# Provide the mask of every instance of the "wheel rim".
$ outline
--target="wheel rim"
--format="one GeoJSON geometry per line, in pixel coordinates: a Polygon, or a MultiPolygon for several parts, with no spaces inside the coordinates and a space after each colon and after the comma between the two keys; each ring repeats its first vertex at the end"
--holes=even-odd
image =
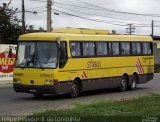
{"type": "Polygon", "coordinates": [[[125,79],[122,79],[121,82],[121,89],[124,90],[126,89],[126,83],[125,79]]]}
{"type": "Polygon", "coordinates": [[[72,87],[72,92],[73,96],[76,96],[78,93],[78,88],[76,84],[73,84],[72,87]]]}
{"type": "Polygon", "coordinates": [[[134,79],[132,79],[132,88],[135,88],[136,86],[136,80],[134,79]]]}

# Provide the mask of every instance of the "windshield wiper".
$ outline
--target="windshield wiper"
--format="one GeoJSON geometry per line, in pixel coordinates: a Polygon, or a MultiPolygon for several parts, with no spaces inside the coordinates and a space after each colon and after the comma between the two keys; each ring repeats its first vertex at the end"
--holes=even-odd
{"type": "Polygon", "coordinates": [[[38,62],[39,65],[42,70],[44,70],[44,68],[41,63],[38,59],[35,59],[35,62],[38,62]]]}

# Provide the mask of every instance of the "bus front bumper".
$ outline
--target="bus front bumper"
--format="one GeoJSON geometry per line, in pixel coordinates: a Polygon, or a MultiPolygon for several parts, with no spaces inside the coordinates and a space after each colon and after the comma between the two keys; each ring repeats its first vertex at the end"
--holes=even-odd
{"type": "Polygon", "coordinates": [[[13,87],[16,92],[32,93],[36,93],[51,94],[65,94],[70,92],[71,90],[70,84],[66,83],[62,83],[59,85],[44,85],[40,86],[36,85],[31,85],[17,84],[13,84],[13,87]]]}

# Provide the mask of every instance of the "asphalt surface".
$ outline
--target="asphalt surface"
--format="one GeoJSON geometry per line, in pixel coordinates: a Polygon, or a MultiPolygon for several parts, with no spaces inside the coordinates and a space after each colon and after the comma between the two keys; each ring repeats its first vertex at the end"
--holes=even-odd
{"type": "Polygon", "coordinates": [[[46,110],[52,110],[50,109],[56,110],[54,109],[72,108],[77,103],[81,103],[86,104],[90,103],[94,101],[105,100],[114,100],[129,99],[140,96],[147,95],[151,93],[156,92],[160,93],[160,74],[156,74],[153,80],[147,83],[142,85],[138,85],[136,90],[133,91],[119,92],[118,91],[114,89],[110,90],[104,90],[88,92],[83,93],[80,97],[72,99],[71,100],[68,96],[62,95],[54,96],[56,95],[47,95],[40,99],[38,99],[34,98],[32,94],[19,93],[15,93],[12,87],[12,85],[8,85],[4,87],[0,87],[0,116],[8,116],[12,115],[14,116],[19,115],[21,116],[30,115],[37,112],[42,112],[46,110]]]}

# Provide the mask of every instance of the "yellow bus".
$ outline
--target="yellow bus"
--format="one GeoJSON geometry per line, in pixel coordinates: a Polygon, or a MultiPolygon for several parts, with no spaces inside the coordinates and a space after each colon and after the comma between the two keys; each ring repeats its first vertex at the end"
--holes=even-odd
{"type": "Polygon", "coordinates": [[[149,36],[123,35],[113,35],[103,30],[75,29],[70,29],[58,29],[53,32],[33,33],[20,36],[18,45],[17,54],[13,76],[13,87],[16,92],[21,92],[32,93],[36,97],[41,97],[45,94],[68,94],[72,97],[77,97],[80,93],[84,91],[111,88],[119,88],[120,91],[130,90],[134,90],[138,84],[142,84],[147,82],[153,79],[154,73],[153,39],[149,36]]]}

